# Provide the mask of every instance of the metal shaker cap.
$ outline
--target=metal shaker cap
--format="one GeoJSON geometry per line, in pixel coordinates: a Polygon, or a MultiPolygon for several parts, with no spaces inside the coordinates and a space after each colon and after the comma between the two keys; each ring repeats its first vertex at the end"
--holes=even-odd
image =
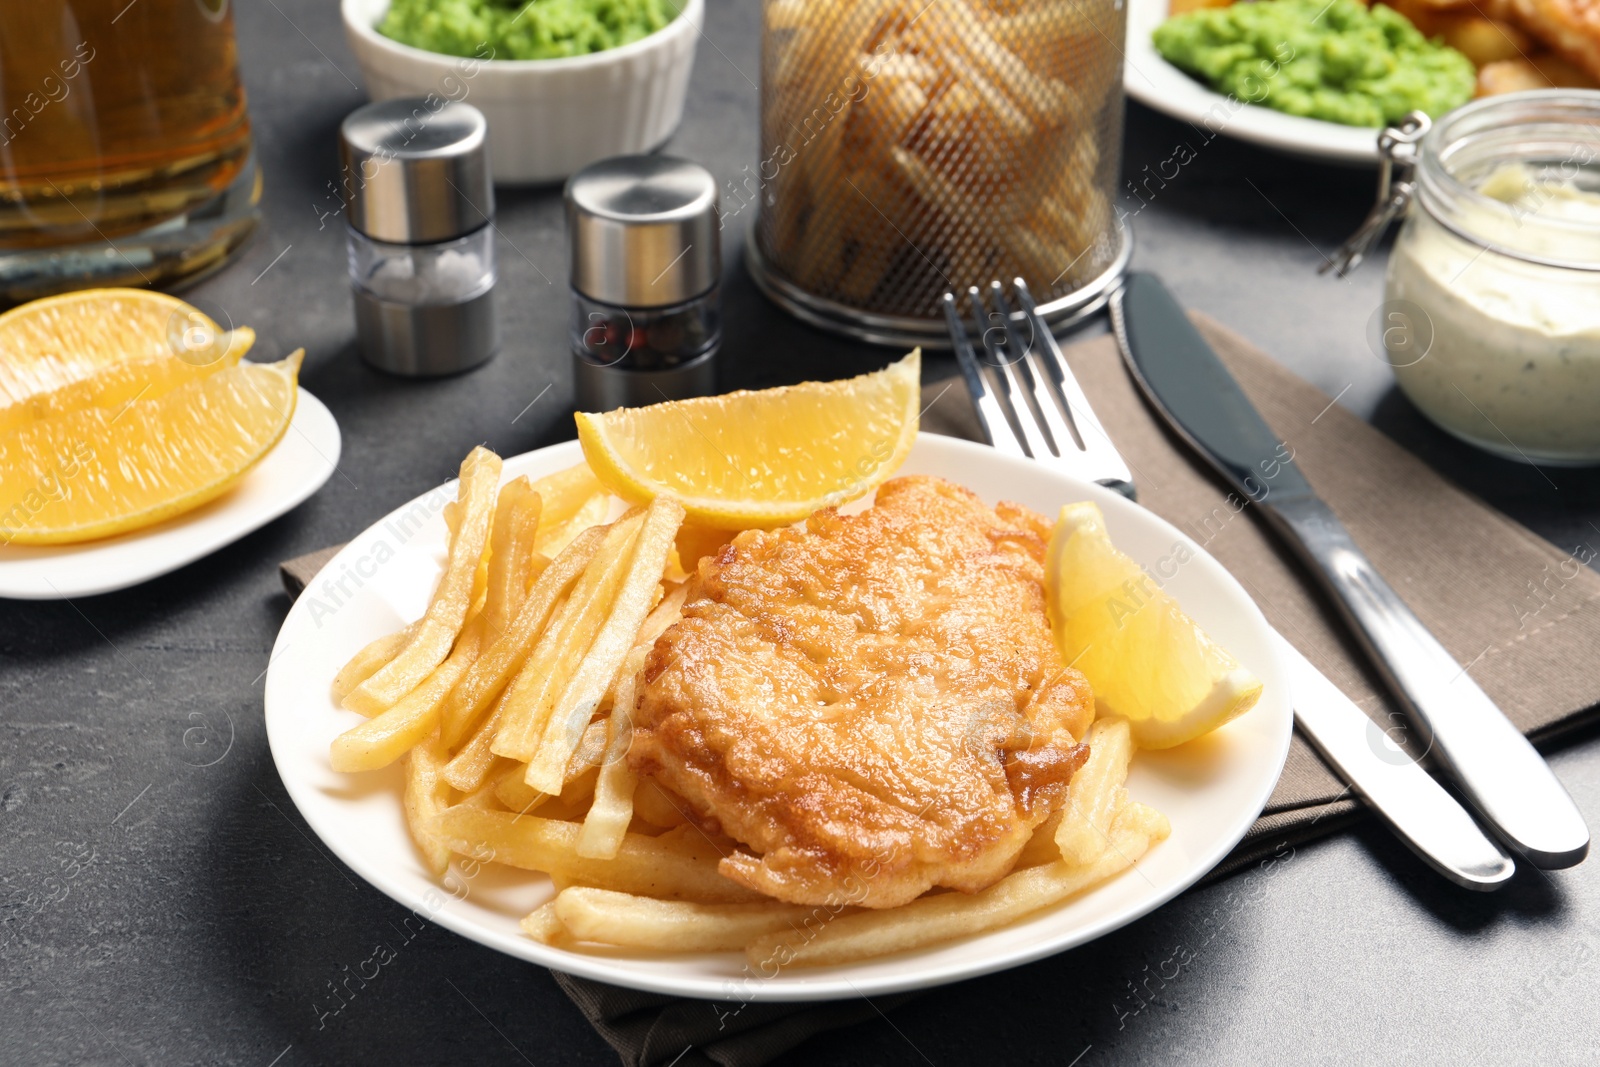
{"type": "Polygon", "coordinates": [[[347,115],[341,126],[342,189],[351,226],[375,240],[399,244],[431,243],[464,236],[484,226],[494,214],[494,199],[487,150],[487,124],[482,112],[467,103],[449,102],[438,108],[421,97],[389,100],[366,105],[347,115]]]}
{"type": "Polygon", "coordinates": [[[717,186],[707,169],[686,160],[660,155],[633,155],[599,161],[575,173],[566,184],[565,197],[571,253],[571,284],[578,292],[594,300],[627,307],[657,307],[680,303],[702,295],[717,285],[721,268],[717,186]]]}

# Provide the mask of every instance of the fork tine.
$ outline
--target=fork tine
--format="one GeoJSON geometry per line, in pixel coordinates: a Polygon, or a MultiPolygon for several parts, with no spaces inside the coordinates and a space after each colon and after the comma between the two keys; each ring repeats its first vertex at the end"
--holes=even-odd
{"type": "Polygon", "coordinates": [[[1021,441],[1012,429],[994,392],[989,386],[981,368],[958,310],[954,294],[947,292],[941,300],[949,332],[961,371],[975,408],[980,426],[990,444],[998,450],[1020,457],[1026,457],[1027,453],[1021,441]]]}
{"type": "Polygon", "coordinates": [[[1037,416],[1042,419],[1058,455],[1065,460],[1074,451],[1083,451],[1083,443],[1064,417],[1045,382],[1045,375],[1037,371],[1033,364],[1040,359],[1036,349],[1040,343],[1037,334],[1038,326],[1034,319],[1027,319],[1033,336],[1024,339],[999,281],[991,282],[991,297],[1005,324],[1010,346],[1017,354],[1016,362],[1032,399],[1037,416]]]}
{"type": "Polygon", "coordinates": [[[1034,336],[1043,343],[1036,349],[1036,359],[1052,379],[1085,453],[1096,471],[1107,472],[1096,480],[1131,499],[1135,499],[1135,488],[1131,471],[1097,417],[1070,368],[1052,332],[1039,314],[1026,282],[1018,276],[1013,282],[1019,304],[1032,325],[1034,336]]]}
{"type": "MultiPolygon", "coordinates": [[[[977,286],[970,286],[969,299],[975,320],[980,329],[980,338],[993,364],[998,367],[1002,389],[1030,455],[1038,461],[1048,462],[1054,459],[1055,455],[1041,425],[1029,409],[1015,367],[995,335],[995,327],[984,325],[988,317],[981,293],[977,286]]],[[[1007,332],[1002,328],[1001,337],[1007,332]]]]}

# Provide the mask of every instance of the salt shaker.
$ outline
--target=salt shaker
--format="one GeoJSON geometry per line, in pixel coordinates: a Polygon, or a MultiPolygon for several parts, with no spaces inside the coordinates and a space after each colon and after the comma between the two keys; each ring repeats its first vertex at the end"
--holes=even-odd
{"type": "Polygon", "coordinates": [[[492,223],[494,201],[487,150],[487,124],[481,112],[469,104],[408,98],[369,104],[349,114],[341,125],[342,188],[347,211],[348,259],[361,352],[367,362],[385,371],[406,376],[436,376],[467,370],[488,360],[499,345],[492,295],[496,277],[492,223]]]}
{"type": "Polygon", "coordinates": [[[717,186],[709,171],[691,162],[662,155],[635,155],[599,161],[573,175],[564,191],[571,253],[572,317],[570,321],[577,405],[581,411],[602,411],[712,393],[715,388],[715,358],[722,336],[718,285],[721,265],[717,186]]]}

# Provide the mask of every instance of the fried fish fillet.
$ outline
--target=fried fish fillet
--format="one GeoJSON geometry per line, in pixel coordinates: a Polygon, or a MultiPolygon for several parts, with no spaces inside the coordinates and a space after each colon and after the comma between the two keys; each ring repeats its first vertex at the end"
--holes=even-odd
{"type": "Polygon", "coordinates": [[[1012,504],[990,509],[974,494],[940,478],[902,477],[883,484],[873,507],[852,516],[821,509],[801,528],[747,532],[701,563],[682,617],[654,646],[646,666],[629,761],[683,798],[694,821],[743,845],[720,863],[723,875],[770,896],[793,903],[892,907],[937,885],[974,893],[1006,875],[1033,828],[1063,804],[1069,778],[1089,754],[1081,739],[1093,718],[1093,699],[1086,679],[1063,663],[1046,620],[1042,561],[1049,528],[1044,518],[1012,504]]]}

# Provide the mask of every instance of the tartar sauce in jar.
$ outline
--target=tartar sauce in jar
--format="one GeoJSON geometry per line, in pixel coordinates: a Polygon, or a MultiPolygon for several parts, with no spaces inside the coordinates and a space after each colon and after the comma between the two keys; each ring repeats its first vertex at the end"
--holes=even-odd
{"type": "Polygon", "coordinates": [[[1399,388],[1428,418],[1459,438],[1507,458],[1536,464],[1577,465],[1600,463],[1600,92],[1558,90],[1490,98],[1446,116],[1424,138],[1417,160],[1416,195],[1389,261],[1385,309],[1407,328],[1383,333],[1399,388]]]}

